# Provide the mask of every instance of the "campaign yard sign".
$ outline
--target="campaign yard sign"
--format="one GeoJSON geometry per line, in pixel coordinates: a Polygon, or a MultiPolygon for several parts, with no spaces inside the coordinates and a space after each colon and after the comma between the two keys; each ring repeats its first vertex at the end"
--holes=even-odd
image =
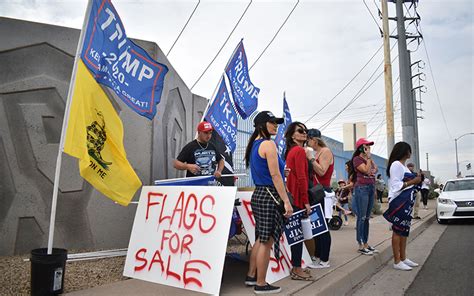
{"type": "Polygon", "coordinates": [[[143,186],[133,226],[124,269],[124,276],[185,289],[211,294],[219,294],[228,237],[237,187],[191,186],[143,186]]]}
{"type": "Polygon", "coordinates": [[[88,69],[92,72],[97,82],[110,87],[133,111],[152,120],[156,112],[156,106],[160,101],[165,76],[168,71],[167,66],[157,62],[150,57],[147,52],[137,45],[126,36],[125,29],[116,10],[110,0],[93,0],[92,6],[85,37],[81,57],[88,69]]]}
{"type": "MultiPolygon", "coordinates": [[[[303,232],[302,228],[301,221],[304,217],[306,210],[301,210],[296,212],[290,217],[288,219],[285,225],[284,230],[288,243],[291,246],[300,242],[304,241],[303,232]]],[[[317,236],[324,233],[328,231],[328,227],[320,204],[318,204],[311,207],[311,211],[309,217],[311,224],[312,237],[317,236]]]]}
{"type": "MultiPolygon", "coordinates": [[[[289,276],[292,268],[291,259],[291,249],[285,235],[282,235],[280,239],[280,258],[276,259],[273,252],[273,246],[270,255],[270,262],[268,267],[266,281],[271,284],[281,279],[289,276]]],[[[237,198],[241,200],[241,205],[237,207],[240,216],[250,242],[253,246],[255,242],[255,220],[252,211],[250,201],[253,192],[237,192],[237,198]]],[[[312,263],[310,256],[304,244],[303,246],[302,267],[307,267],[307,265],[312,263]]]]}

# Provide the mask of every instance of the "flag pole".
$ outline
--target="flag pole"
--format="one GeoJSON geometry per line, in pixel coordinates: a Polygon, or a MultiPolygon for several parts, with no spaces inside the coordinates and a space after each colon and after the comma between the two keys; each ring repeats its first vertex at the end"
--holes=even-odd
{"type": "Polygon", "coordinates": [[[55,175],[52,200],[50,222],[49,226],[48,247],[47,254],[52,254],[53,242],[54,238],[55,222],[58,195],[60,174],[62,159],[62,154],[64,147],[65,136],[69,118],[70,108],[75,82],[78,59],[80,59],[86,31],[93,0],[89,0],[86,9],[82,28],[80,34],[76,54],[74,58],[74,63],[66,101],[65,111],[63,121],[61,135],[58,152],[55,171],[55,175]]]}

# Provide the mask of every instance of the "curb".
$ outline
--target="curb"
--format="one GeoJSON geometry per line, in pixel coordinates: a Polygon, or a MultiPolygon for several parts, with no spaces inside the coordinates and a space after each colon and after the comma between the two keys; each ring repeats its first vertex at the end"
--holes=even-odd
{"type": "MultiPolygon", "coordinates": [[[[301,296],[306,295],[344,295],[360,284],[366,279],[374,274],[379,269],[392,259],[391,238],[388,238],[377,245],[380,253],[373,256],[368,256],[360,255],[335,269],[312,283],[297,291],[293,291],[292,295],[297,295],[301,296]]],[[[435,221],[435,213],[433,212],[423,218],[420,222],[413,225],[407,243],[411,242],[435,221]]]]}

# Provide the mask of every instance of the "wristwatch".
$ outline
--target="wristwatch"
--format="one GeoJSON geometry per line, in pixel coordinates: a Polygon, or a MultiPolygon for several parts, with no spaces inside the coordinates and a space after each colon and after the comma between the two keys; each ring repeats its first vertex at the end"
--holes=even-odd
{"type": "Polygon", "coordinates": [[[316,159],[315,158],[311,158],[310,161],[310,163],[313,163],[316,159]]]}

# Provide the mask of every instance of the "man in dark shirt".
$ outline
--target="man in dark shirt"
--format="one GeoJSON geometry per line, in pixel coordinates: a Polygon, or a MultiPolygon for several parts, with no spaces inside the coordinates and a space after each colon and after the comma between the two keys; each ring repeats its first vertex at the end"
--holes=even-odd
{"type": "Polygon", "coordinates": [[[213,144],[209,142],[211,138],[213,128],[211,124],[207,122],[200,122],[197,128],[198,134],[197,139],[196,139],[185,145],[174,162],[174,167],[179,170],[186,170],[186,177],[213,175],[217,178],[220,178],[224,167],[224,161],[221,155],[213,144]]]}

